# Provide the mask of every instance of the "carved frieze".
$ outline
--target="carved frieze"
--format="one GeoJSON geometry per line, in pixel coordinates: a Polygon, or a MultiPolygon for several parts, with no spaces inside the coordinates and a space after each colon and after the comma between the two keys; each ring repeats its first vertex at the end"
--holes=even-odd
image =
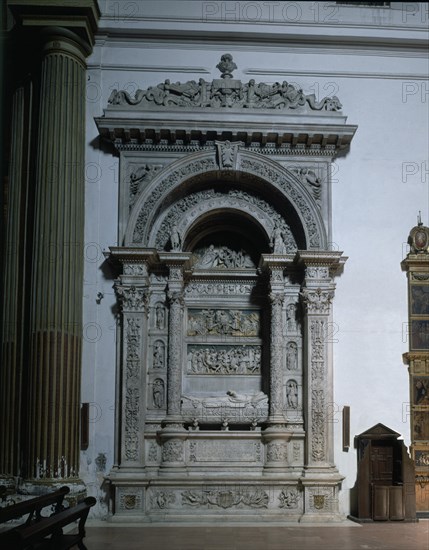
{"type": "Polygon", "coordinates": [[[255,265],[250,256],[243,250],[233,250],[226,246],[216,246],[212,244],[212,245],[194,251],[194,256],[195,260],[194,267],[198,269],[227,269],[236,268],[240,269],[247,268],[251,268],[255,269],[255,265]]]}
{"type": "Polygon", "coordinates": [[[123,266],[123,271],[124,275],[134,276],[145,277],[147,276],[147,267],[146,263],[124,263],[123,266]]]}
{"type": "Polygon", "coordinates": [[[231,346],[227,345],[217,346],[202,346],[193,345],[188,347],[188,357],[187,374],[194,374],[229,375],[241,375],[239,374],[251,375],[260,374],[261,370],[261,346],[231,346]]]}
{"type": "Polygon", "coordinates": [[[218,490],[214,489],[205,491],[196,491],[188,490],[181,493],[182,497],[182,504],[186,506],[197,507],[205,506],[209,507],[214,506],[219,507],[224,509],[236,507],[243,508],[268,508],[269,497],[266,492],[260,489],[254,490],[253,492],[242,489],[218,490]]]}
{"type": "Polygon", "coordinates": [[[244,283],[228,282],[224,283],[220,282],[190,282],[185,288],[185,296],[200,296],[198,295],[214,296],[225,295],[223,296],[240,295],[250,295],[253,288],[253,284],[244,283]]]}
{"type": "Polygon", "coordinates": [[[172,83],[168,78],[163,82],[144,90],[138,88],[133,98],[127,91],[114,89],[108,100],[108,104],[114,106],[133,106],[147,110],[173,107],[188,109],[202,108],[209,109],[229,108],[240,109],[265,109],[290,110],[294,112],[319,111],[340,111],[342,106],[337,96],[326,97],[320,101],[316,100],[315,94],[306,95],[302,90],[287,82],[270,84],[264,83],[256,83],[253,78],[246,83],[232,77],[232,71],[237,68],[230,54],[223,54],[217,68],[222,72],[221,77],[208,82],[201,77],[198,82],[193,80],[182,83],[178,82],[172,83]]]}
{"type": "Polygon", "coordinates": [[[169,507],[176,502],[176,496],[174,492],[170,490],[159,490],[151,489],[149,499],[151,509],[158,510],[163,510],[169,507]]]}
{"type": "Polygon", "coordinates": [[[240,310],[210,309],[190,309],[188,312],[188,336],[205,336],[209,335],[222,336],[258,337],[260,332],[260,313],[256,310],[240,310]]]}

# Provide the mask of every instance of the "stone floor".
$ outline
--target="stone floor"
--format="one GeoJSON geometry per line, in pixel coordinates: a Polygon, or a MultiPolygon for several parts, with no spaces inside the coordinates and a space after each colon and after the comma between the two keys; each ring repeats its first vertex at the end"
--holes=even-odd
{"type": "Polygon", "coordinates": [[[429,520],[420,520],[420,522],[403,524],[395,523],[381,523],[360,525],[354,524],[338,527],[323,526],[277,527],[248,527],[238,526],[186,527],[170,526],[120,527],[108,525],[102,527],[88,525],[85,543],[89,550],[107,550],[111,549],[142,550],[429,550],[429,520]]]}

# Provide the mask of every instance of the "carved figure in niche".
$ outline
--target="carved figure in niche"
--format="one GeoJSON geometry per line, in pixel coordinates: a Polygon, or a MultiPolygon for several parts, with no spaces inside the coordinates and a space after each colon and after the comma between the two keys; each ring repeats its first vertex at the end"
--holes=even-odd
{"type": "Polygon", "coordinates": [[[171,229],[170,235],[170,239],[171,247],[172,251],[179,251],[181,248],[181,238],[176,224],[174,224],[171,229]]]}
{"type": "Polygon", "coordinates": [[[298,353],[297,344],[294,342],[289,342],[287,346],[286,359],[287,369],[293,371],[298,370],[298,353]]]}
{"type": "Polygon", "coordinates": [[[287,252],[282,229],[278,223],[276,222],[271,238],[270,246],[275,254],[286,254],[287,252]]]}
{"type": "Polygon", "coordinates": [[[294,380],[289,380],[287,383],[286,389],[287,399],[287,406],[291,408],[296,409],[298,406],[298,386],[296,381],[294,380]]]}
{"type": "Polygon", "coordinates": [[[165,313],[164,306],[161,304],[157,304],[156,308],[155,315],[156,328],[161,330],[165,328],[165,313]]]}
{"type": "Polygon", "coordinates": [[[152,391],[153,395],[153,406],[159,409],[163,408],[164,404],[164,392],[165,388],[163,379],[158,378],[154,380],[153,385],[152,391]]]}
{"type": "Polygon", "coordinates": [[[164,368],[164,345],[161,341],[156,341],[154,346],[153,357],[153,367],[156,369],[160,369],[164,368]]]}
{"type": "Polygon", "coordinates": [[[293,332],[291,331],[296,331],[297,327],[296,319],[297,309],[297,305],[293,303],[288,305],[286,310],[287,324],[287,330],[293,332]]]}
{"type": "Polygon", "coordinates": [[[423,378],[419,378],[415,380],[414,403],[416,405],[429,405],[429,397],[428,392],[429,384],[429,380],[428,376],[423,378]]]}

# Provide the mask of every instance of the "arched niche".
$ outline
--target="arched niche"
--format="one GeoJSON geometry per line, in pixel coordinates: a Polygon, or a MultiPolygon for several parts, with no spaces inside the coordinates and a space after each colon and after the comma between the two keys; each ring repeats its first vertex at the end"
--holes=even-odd
{"type": "Polygon", "coordinates": [[[154,236],[162,221],[167,215],[167,211],[180,201],[197,193],[210,192],[227,195],[232,190],[236,190],[263,201],[272,207],[285,221],[291,227],[298,249],[327,249],[327,232],[319,209],[311,194],[297,177],[279,164],[259,154],[239,149],[235,170],[220,170],[217,162],[215,149],[201,151],[188,155],[176,161],[157,174],[140,195],[131,212],[124,240],[125,246],[156,246],[154,236]]]}

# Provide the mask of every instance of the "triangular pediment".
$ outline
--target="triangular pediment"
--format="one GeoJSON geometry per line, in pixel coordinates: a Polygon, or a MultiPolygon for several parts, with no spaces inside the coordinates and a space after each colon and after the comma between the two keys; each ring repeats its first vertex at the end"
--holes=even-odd
{"type": "Polygon", "coordinates": [[[358,435],[356,437],[364,439],[381,438],[393,438],[397,439],[402,435],[381,423],[379,423],[358,435]]]}

